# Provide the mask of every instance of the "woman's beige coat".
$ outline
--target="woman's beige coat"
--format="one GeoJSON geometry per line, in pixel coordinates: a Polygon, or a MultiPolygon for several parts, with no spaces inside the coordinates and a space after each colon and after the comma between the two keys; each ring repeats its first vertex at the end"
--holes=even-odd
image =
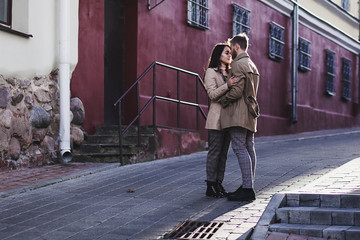
{"type": "Polygon", "coordinates": [[[206,122],[205,127],[207,129],[217,130],[221,130],[220,121],[221,106],[218,102],[219,98],[228,90],[228,86],[221,75],[218,69],[216,68],[208,68],[205,74],[205,78],[204,80],[207,93],[211,101],[211,102],[206,122]]]}

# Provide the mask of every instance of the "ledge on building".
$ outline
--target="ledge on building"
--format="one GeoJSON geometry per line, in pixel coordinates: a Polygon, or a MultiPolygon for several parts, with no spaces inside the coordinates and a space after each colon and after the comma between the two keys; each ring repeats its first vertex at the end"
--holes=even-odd
{"type": "Polygon", "coordinates": [[[32,38],[33,36],[33,35],[25,33],[18,31],[15,30],[10,28],[6,27],[0,25],[0,31],[4,31],[7,32],[23,37],[28,38],[32,38]]]}

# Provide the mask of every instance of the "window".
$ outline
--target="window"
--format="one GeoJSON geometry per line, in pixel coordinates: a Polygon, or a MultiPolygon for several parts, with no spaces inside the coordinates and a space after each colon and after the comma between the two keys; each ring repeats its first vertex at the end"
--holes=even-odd
{"type": "Polygon", "coordinates": [[[234,3],[233,6],[234,10],[233,21],[233,36],[234,36],[241,33],[246,33],[249,38],[250,36],[250,11],[234,3]]]}
{"type": "Polygon", "coordinates": [[[343,0],[341,1],[342,7],[343,9],[347,11],[349,11],[350,7],[350,3],[349,0],[343,0]]]}
{"type": "Polygon", "coordinates": [[[311,69],[310,65],[311,61],[311,50],[310,45],[311,43],[307,40],[303,38],[299,38],[299,69],[303,71],[310,71],[311,69]]]}
{"type": "Polygon", "coordinates": [[[209,10],[208,5],[208,0],[188,0],[188,15],[187,19],[188,23],[192,26],[198,27],[202,29],[209,29],[209,25],[208,14],[209,10]]]}
{"type": "Polygon", "coordinates": [[[165,1],[166,0],[148,0],[148,9],[149,11],[156,7],[165,1]]]}
{"type": "Polygon", "coordinates": [[[29,0],[15,0],[17,1],[9,0],[0,0],[0,31],[4,31],[13,34],[23,37],[28,38],[32,37],[32,35],[28,34],[29,28],[28,22],[29,20],[29,0]]]}
{"type": "Polygon", "coordinates": [[[12,0],[0,0],[0,25],[6,26],[10,27],[11,23],[11,12],[12,0]]]}
{"type": "Polygon", "coordinates": [[[281,26],[273,22],[270,23],[270,28],[269,47],[269,57],[274,60],[276,61],[280,61],[283,59],[284,41],[284,31],[285,31],[284,27],[281,26]]]}
{"type": "Polygon", "coordinates": [[[333,96],[335,95],[335,82],[334,84],[335,76],[335,53],[329,50],[326,50],[326,93],[333,96]]]}
{"type": "Polygon", "coordinates": [[[342,96],[344,99],[349,101],[351,98],[351,61],[345,58],[343,58],[342,61],[342,96]]]}

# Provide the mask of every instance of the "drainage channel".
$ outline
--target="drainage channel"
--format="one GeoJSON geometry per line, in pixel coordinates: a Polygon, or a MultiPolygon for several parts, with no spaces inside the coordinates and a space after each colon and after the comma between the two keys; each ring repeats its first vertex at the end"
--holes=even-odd
{"type": "Polygon", "coordinates": [[[221,227],[224,223],[222,222],[206,222],[190,221],[186,221],[182,223],[181,223],[170,232],[164,235],[163,239],[179,239],[183,240],[194,239],[211,239],[211,238],[221,227]]]}

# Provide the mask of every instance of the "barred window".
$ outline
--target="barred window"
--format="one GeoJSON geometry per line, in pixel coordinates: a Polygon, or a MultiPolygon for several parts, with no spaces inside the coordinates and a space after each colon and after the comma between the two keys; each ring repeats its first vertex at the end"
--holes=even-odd
{"type": "Polygon", "coordinates": [[[156,7],[165,1],[166,0],[148,0],[148,9],[149,11],[156,7]]]}
{"type": "Polygon", "coordinates": [[[350,3],[349,0],[342,0],[341,3],[343,9],[347,11],[349,11],[350,7],[350,3]]]}
{"type": "Polygon", "coordinates": [[[238,35],[236,34],[244,33],[244,31],[249,38],[250,36],[250,10],[248,10],[234,3],[233,6],[234,10],[233,19],[233,36],[238,35]]]}
{"type": "Polygon", "coordinates": [[[0,25],[10,26],[11,24],[11,10],[12,0],[0,0],[0,25]]]}
{"type": "Polygon", "coordinates": [[[271,21],[270,26],[269,46],[269,57],[274,60],[277,61],[281,61],[284,57],[283,58],[284,50],[284,34],[285,28],[271,21]]]}
{"type": "Polygon", "coordinates": [[[303,38],[299,38],[299,69],[303,71],[310,71],[311,69],[310,65],[311,61],[311,49],[310,47],[311,43],[307,40],[303,38]]]}
{"type": "Polygon", "coordinates": [[[208,14],[209,10],[208,5],[208,0],[188,0],[188,15],[187,19],[188,23],[192,26],[198,27],[202,29],[209,29],[209,18],[208,14]]]}
{"type": "Polygon", "coordinates": [[[342,97],[346,100],[350,100],[351,98],[351,61],[345,58],[343,58],[342,61],[342,97]]]}
{"type": "Polygon", "coordinates": [[[335,53],[329,50],[326,50],[326,90],[327,94],[334,96],[335,94],[335,53]]]}

